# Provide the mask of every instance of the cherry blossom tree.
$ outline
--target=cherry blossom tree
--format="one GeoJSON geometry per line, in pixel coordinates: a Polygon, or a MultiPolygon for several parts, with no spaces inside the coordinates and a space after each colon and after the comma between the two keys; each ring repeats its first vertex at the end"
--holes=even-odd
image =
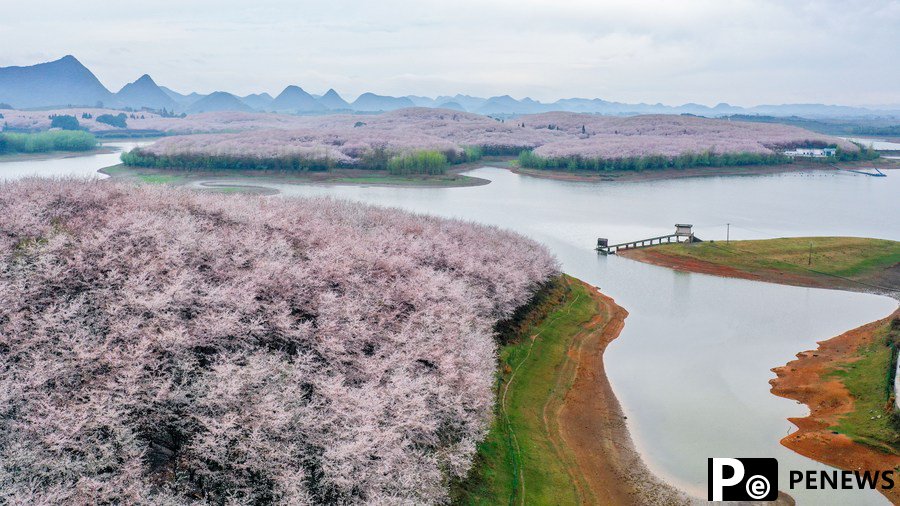
{"type": "Polygon", "coordinates": [[[144,504],[347,503],[442,503],[448,499],[447,480],[467,474],[478,442],[485,436],[492,412],[496,360],[495,325],[529,300],[535,290],[558,272],[557,263],[541,245],[501,229],[328,199],[290,200],[200,194],[187,191],[67,180],[28,180],[0,185],[0,503],[25,504],[140,503],[144,504]]]}

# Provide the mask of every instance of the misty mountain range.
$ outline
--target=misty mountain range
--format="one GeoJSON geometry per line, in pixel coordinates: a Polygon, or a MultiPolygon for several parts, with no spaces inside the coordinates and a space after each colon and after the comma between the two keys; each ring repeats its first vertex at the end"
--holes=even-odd
{"type": "Polygon", "coordinates": [[[657,104],[631,104],[607,101],[601,99],[569,98],[546,104],[529,98],[518,100],[506,95],[486,98],[463,95],[431,97],[417,96],[394,97],[365,92],[352,102],[348,102],[332,89],[323,95],[313,95],[294,85],[287,86],[276,98],[265,92],[241,97],[222,91],[204,95],[196,93],[182,94],[158,84],[146,74],[114,93],[107,89],[94,74],[74,57],[70,55],[55,61],[29,66],[0,68],[0,103],[19,109],[31,109],[73,106],[80,106],[161,110],[186,114],[221,111],[253,111],[301,114],[326,114],[332,112],[370,112],[389,111],[409,107],[437,107],[489,115],[511,115],[561,111],[622,115],[645,114],[693,114],[707,116],[742,114],[777,116],[827,117],[868,116],[883,114],[896,115],[898,108],[878,110],[860,107],[814,104],[763,105],[746,108],[723,103],[712,107],[692,103],[676,106],[657,104]]]}

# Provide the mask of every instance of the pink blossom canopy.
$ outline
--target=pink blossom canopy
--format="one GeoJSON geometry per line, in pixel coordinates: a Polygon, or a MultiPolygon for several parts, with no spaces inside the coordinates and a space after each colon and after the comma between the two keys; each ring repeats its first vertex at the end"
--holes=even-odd
{"type": "Polygon", "coordinates": [[[30,180],[0,185],[0,503],[56,504],[311,503],[439,503],[447,500],[447,479],[464,476],[491,417],[496,356],[493,326],[529,300],[534,290],[557,272],[557,264],[544,248],[523,237],[496,228],[327,199],[288,200],[202,194],[179,190],[124,186],[101,182],[30,180]]]}

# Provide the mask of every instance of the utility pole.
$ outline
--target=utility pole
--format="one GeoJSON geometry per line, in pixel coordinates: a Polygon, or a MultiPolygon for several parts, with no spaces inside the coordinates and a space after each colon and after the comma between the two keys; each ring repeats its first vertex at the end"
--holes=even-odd
{"type": "Polygon", "coordinates": [[[726,243],[729,243],[730,241],[730,223],[727,223],[726,226],[727,226],[726,233],[726,243]]]}

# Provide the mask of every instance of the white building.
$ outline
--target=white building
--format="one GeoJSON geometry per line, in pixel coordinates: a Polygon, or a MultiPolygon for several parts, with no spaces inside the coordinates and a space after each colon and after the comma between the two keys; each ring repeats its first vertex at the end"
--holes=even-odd
{"type": "Polygon", "coordinates": [[[790,157],[798,157],[819,158],[832,157],[836,155],[836,148],[798,148],[790,151],[785,151],[784,154],[790,157]]]}

